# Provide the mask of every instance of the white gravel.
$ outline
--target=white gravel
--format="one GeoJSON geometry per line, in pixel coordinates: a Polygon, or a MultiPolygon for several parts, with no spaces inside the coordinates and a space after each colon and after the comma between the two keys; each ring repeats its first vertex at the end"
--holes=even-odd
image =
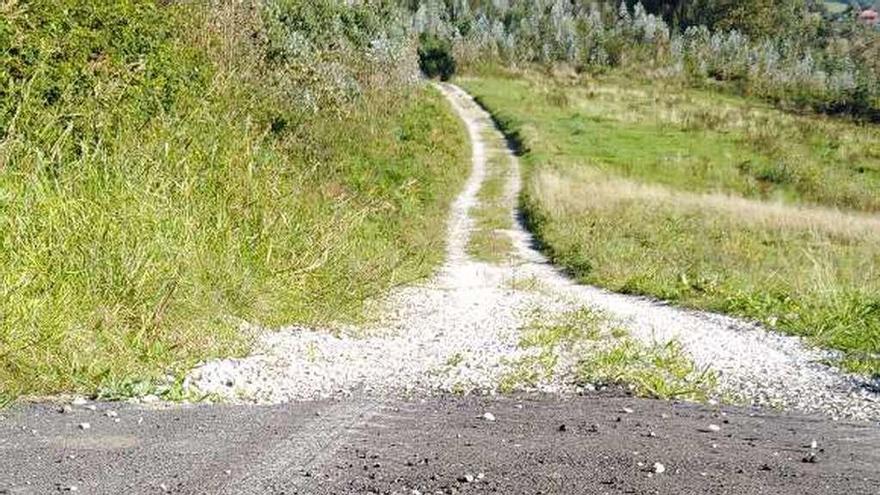
{"type": "MultiPolygon", "coordinates": [[[[879,385],[862,378],[846,375],[821,363],[833,354],[809,348],[796,338],[778,335],[749,323],[729,317],[677,308],[647,299],[617,294],[573,283],[533,248],[533,237],[518,224],[510,233],[516,248],[518,260],[498,266],[470,260],[464,249],[473,223],[467,212],[476,204],[477,193],[485,175],[486,147],[484,131],[493,128],[490,118],[466,93],[451,84],[440,87],[467,125],[473,145],[473,171],[463,191],[452,206],[446,263],[430,283],[396,290],[384,302],[388,309],[380,327],[336,334],[324,331],[295,327],[263,333],[251,357],[213,361],[193,369],[185,386],[240,402],[273,403],[344,395],[356,390],[372,394],[452,392],[494,393],[509,364],[523,354],[517,345],[521,326],[535,307],[553,313],[589,304],[626,326],[634,336],[648,342],[678,339],[699,367],[710,367],[718,372],[720,393],[752,404],[827,414],[833,418],[880,419],[880,396],[875,391],[879,385]],[[510,280],[535,279],[542,290],[511,290],[510,280]]],[[[520,184],[518,166],[516,160],[508,191],[511,213],[520,184]]],[[[571,392],[562,381],[541,385],[544,391],[571,392]]],[[[502,146],[502,136],[496,133],[489,145],[502,146]]]]}

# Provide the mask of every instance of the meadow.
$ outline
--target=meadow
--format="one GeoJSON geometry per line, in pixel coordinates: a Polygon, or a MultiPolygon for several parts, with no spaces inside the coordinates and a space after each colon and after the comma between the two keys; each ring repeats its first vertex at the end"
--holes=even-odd
{"type": "Polygon", "coordinates": [[[480,77],[462,77],[458,81],[492,112],[505,131],[519,142],[525,153],[525,188],[521,201],[528,222],[550,257],[581,281],[624,293],[648,295],[677,304],[751,318],[777,330],[806,337],[809,342],[840,351],[841,359],[834,361],[852,371],[880,374],[880,181],[880,128],[847,120],[782,112],[758,101],[684,88],[674,84],[642,83],[610,74],[594,78],[565,73],[492,70],[480,77]]]}

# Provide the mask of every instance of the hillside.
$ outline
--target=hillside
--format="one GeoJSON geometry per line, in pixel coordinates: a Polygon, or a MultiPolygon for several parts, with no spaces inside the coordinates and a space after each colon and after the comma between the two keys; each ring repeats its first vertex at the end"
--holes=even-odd
{"type": "Polygon", "coordinates": [[[66,0],[4,4],[3,8],[0,127],[0,386],[3,397],[73,391],[114,395],[150,390],[154,379],[179,372],[207,357],[247,352],[251,336],[238,330],[241,325],[352,321],[362,318],[362,304],[390,286],[429,275],[442,259],[447,205],[464,178],[466,150],[464,130],[435,91],[416,81],[417,66],[410,38],[382,13],[366,6],[348,7],[332,1],[271,3],[163,2],[140,0],[101,3],[66,0]]]}

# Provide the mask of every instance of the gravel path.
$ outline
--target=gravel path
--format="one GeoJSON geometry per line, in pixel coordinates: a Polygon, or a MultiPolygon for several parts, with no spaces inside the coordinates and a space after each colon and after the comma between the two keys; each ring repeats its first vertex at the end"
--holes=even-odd
{"type": "MultiPolygon", "coordinates": [[[[601,310],[646,342],[679,340],[698,366],[710,367],[719,373],[719,393],[754,404],[860,420],[880,420],[879,384],[844,374],[820,363],[832,354],[807,348],[799,339],[782,336],[733,318],[681,309],[643,298],[621,295],[573,283],[533,248],[533,237],[515,220],[510,234],[516,249],[516,259],[498,266],[471,260],[465,250],[473,222],[469,215],[486,172],[487,147],[504,147],[503,137],[495,130],[489,117],[464,91],[452,85],[442,85],[442,91],[468,127],[473,147],[473,170],[464,190],[452,206],[446,262],[435,278],[426,284],[397,290],[383,303],[388,307],[382,326],[337,334],[296,327],[263,333],[251,357],[208,362],[192,370],[186,386],[220,395],[234,402],[278,403],[346,395],[355,390],[377,395],[458,391],[493,393],[513,362],[525,353],[517,346],[521,327],[537,307],[550,314],[585,306],[601,310]],[[529,280],[541,290],[515,290],[512,281],[529,280]]],[[[513,158],[507,197],[512,215],[520,181],[517,161],[513,158]]],[[[574,393],[564,373],[555,380],[539,385],[543,392],[574,393]]]]}

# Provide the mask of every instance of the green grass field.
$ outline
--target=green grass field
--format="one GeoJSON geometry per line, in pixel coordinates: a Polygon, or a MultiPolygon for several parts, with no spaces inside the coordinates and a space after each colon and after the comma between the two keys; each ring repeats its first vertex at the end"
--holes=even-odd
{"type": "MultiPolygon", "coordinates": [[[[0,112],[0,371],[0,397],[67,392],[118,394],[168,373],[177,374],[201,359],[246,353],[250,338],[237,330],[243,321],[273,327],[290,323],[323,324],[361,319],[365,301],[400,283],[430,275],[443,259],[448,206],[467,175],[469,156],[466,132],[438,91],[421,85],[400,85],[366,73],[357,95],[345,94],[307,68],[281,61],[271,65],[251,40],[264,21],[245,6],[141,2],[97,3],[65,0],[7,7],[10,22],[0,41],[16,48],[4,51],[3,72],[27,83],[3,80],[6,98],[0,112]],[[311,112],[295,99],[304,87],[320,110],[311,112]]],[[[323,55],[364,71],[356,53],[340,51],[323,55]]]]}
{"type": "Polygon", "coordinates": [[[754,318],[775,329],[804,336],[816,344],[844,351],[843,364],[852,371],[880,373],[880,168],[880,129],[827,118],[786,114],[756,102],[662,85],[643,86],[610,76],[596,80],[562,80],[534,74],[518,74],[459,79],[527,149],[525,190],[521,200],[529,221],[550,256],[581,281],[626,293],[650,295],[684,305],[754,318]]]}

